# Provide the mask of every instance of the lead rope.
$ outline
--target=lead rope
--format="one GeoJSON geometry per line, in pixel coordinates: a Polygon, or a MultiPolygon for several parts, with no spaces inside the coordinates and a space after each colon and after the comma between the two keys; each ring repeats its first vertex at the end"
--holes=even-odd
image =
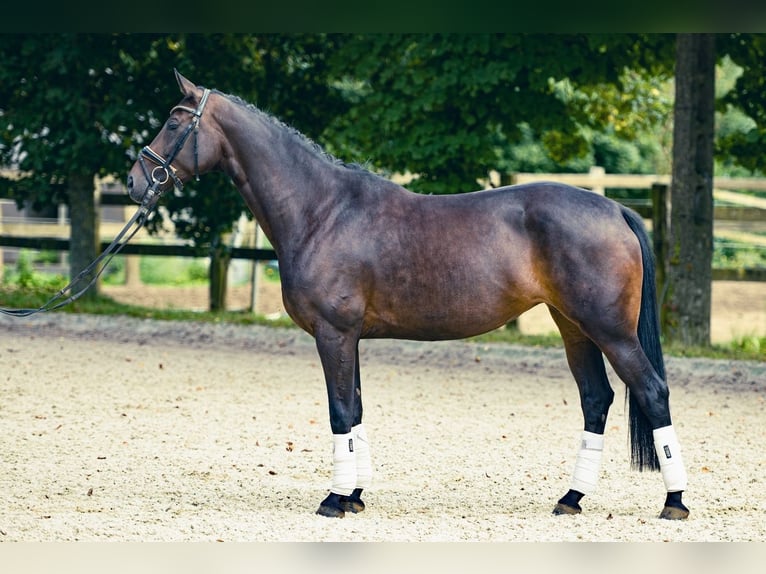
{"type": "Polygon", "coordinates": [[[140,207],[123,229],[101,255],[83,270],[67,285],[40,307],[35,309],[20,309],[0,308],[0,314],[17,317],[24,317],[47,311],[52,311],[78,299],[95,283],[111,260],[145,224],[163,192],[158,188],[172,178],[179,189],[183,189],[183,184],[176,174],[171,164],[186,142],[190,134],[194,132],[194,162],[196,178],[199,182],[197,141],[200,120],[211,91],[206,88],[196,110],[185,106],[176,106],[171,111],[178,109],[192,114],[194,118],[176,144],[167,160],[146,145],[139,154],[139,163],[147,179],[151,183],[146,192],[140,207]],[[72,291],[76,283],[85,277],[105,259],[104,264],[97,272],[84,288],[61,301],[68,291],[72,291]],[[144,155],[157,165],[150,172],[144,162],[144,155]],[[121,241],[134,224],[136,226],[122,243],[121,241]]]}
{"type": "Polygon", "coordinates": [[[26,317],[37,313],[56,310],[80,298],[99,278],[112,258],[119,253],[135,234],[144,226],[157,203],[160,194],[156,179],[154,184],[150,187],[140,207],[121,231],[104,251],[89,265],[85,268],[66,286],[59,291],[40,307],[24,309],[0,308],[0,314],[16,317],[26,317]],[[67,293],[72,291],[75,285],[95,269],[102,261],[106,261],[85,287],[67,297],[67,293]],[[134,225],[135,229],[131,230],[134,225]]]}

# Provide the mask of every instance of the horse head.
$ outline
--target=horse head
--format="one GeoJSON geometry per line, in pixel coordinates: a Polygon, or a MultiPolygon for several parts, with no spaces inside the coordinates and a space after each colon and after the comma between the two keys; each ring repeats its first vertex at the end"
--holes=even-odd
{"type": "Polygon", "coordinates": [[[209,123],[210,110],[214,105],[208,105],[210,90],[199,87],[175,70],[175,75],[183,97],[179,104],[171,109],[169,117],[151,143],[142,149],[137,160],[130,169],[127,180],[127,189],[130,196],[134,201],[152,205],[161,194],[174,186],[180,188],[190,179],[211,170],[219,161],[220,154],[216,130],[210,128],[209,123]],[[207,121],[201,121],[207,109],[207,121]]]}

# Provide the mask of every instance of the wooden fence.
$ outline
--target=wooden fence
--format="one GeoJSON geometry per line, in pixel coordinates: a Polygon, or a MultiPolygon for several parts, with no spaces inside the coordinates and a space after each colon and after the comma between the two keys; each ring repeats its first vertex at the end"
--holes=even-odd
{"type": "MultiPolygon", "coordinates": [[[[667,220],[662,211],[667,203],[666,194],[670,184],[670,176],[659,175],[607,174],[599,167],[592,167],[589,173],[579,174],[539,173],[517,173],[511,175],[511,183],[526,183],[536,181],[555,181],[586,188],[603,195],[608,188],[652,190],[651,199],[644,202],[621,200],[651,222],[654,232],[655,252],[660,259],[663,255],[662,248],[667,226],[658,222],[667,220]]],[[[766,179],[718,177],[713,182],[714,198],[718,203],[714,209],[716,236],[766,248],[766,200],[738,192],[734,190],[766,190],[766,179]]],[[[43,223],[24,221],[3,224],[0,219],[0,248],[7,247],[67,251],[69,230],[65,218],[59,217],[58,221],[43,223]]],[[[200,257],[200,253],[189,244],[170,244],[131,243],[126,246],[121,253],[128,255],[200,257]]],[[[742,269],[713,269],[713,279],[766,281],[766,268],[742,269]]],[[[119,193],[99,193],[102,207],[124,206],[128,216],[136,206],[124,192],[119,192],[120,185],[112,183],[112,189],[119,193]]],[[[238,247],[232,249],[232,257],[260,261],[277,259],[272,249],[238,247]]],[[[123,227],[121,222],[101,221],[101,237],[112,237],[123,227]]]]}
{"type": "MultiPolygon", "coordinates": [[[[69,248],[69,239],[70,231],[65,209],[59,209],[57,218],[30,218],[21,216],[3,220],[0,213],[0,280],[3,274],[3,247],[22,249],[45,250],[67,252],[69,248]]],[[[167,233],[161,238],[151,243],[133,241],[122,248],[120,254],[127,256],[126,275],[128,281],[138,284],[138,259],[134,256],[156,256],[205,257],[190,243],[177,240],[172,233],[167,233]]],[[[105,249],[122,229],[138,206],[120,189],[119,193],[103,193],[101,182],[96,182],[100,192],[99,196],[103,214],[105,208],[123,208],[117,217],[101,218],[99,222],[100,248],[105,249]]],[[[271,261],[277,259],[274,249],[254,247],[231,247],[231,258],[255,261],[271,261]]],[[[0,208],[4,200],[0,199],[0,208]]]]}
{"type": "MultiPolygon", "coordinates": [[[[511,176],[511,182],[517,184],[541,181],[553,181],[585,188],[603,195],[606,189],[650,189],[649,199],[645,201],[618,200],[635,210],[649,221],[653,234],[654,249],[658,264],[658,283],[663,282],[662,272],[665,267],[664,262],[667,254],[669,194],[671,179],[669,175],[606,174],[602,167],[591,167],[589,173],[573,174],[547,173],[516,173],[511,176]]],[[[744,244],[754,245],[766,250],[766,199],[740,193],[734,190],[766,191],[766,178],[715,177],[713,181],[713,196],[717,203],[714,207],[715,236],[744,244]]],[[[751,268],[739,269],[713,268],[713,280],[766,281],[766,268],[751,268]]]]}

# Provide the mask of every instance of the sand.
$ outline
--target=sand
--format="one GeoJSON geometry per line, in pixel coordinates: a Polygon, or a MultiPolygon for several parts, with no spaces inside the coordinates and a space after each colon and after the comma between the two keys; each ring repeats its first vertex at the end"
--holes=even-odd
{"type": "Polygon", "coordinates": [[[665,492],[660,474],[630,471],[623,384],[609,371],[616,397],[607,426],[604,457],[598,491],[582,500],[583,515],[553,516],[550,510],[568,488],[582,422],[576,389],[561,350],[464,342],[363,341],[361,357],[366,426],[372,445],[374,484],[364,496],[368,508],[362,513],[332,520],[313,514],[330,485],[331,440],[322,372],[312,339],[298,330],[49,313],[25,319],[0,318],[0,431],[2,438],[0,541],[242,541],[453,541],[531,542],[552,541],[766,541],[765,363],[696,359],[667,359],[671,406],[689,475],[689,487],[683,498],[692,515],[684,522],[658,520],[665,492]]]}

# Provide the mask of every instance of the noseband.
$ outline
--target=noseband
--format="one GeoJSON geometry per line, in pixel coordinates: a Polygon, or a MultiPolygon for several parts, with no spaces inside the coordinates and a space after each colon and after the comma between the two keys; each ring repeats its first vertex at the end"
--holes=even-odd
{"type": "Polygon", "coordinates": [[[196,180],[199,181],[198,160],[198,137],[199,123],[211,90],[206,88],[196,109],[180,105],[172,108],[170,114],[177,110],[185,111],[193,115],[193,119],[175,145],[170,155],[166,159],[147,146],[143,147],[139,155],[139,163],[146,178],[149,183],[142,202],[142,208],[148,209],[155,204],[162,192],[159,188],[171,178],[177,188],[183,189],[183,183],[176,174],[176,170],[171,164],[183,148],[190,134],[194,132],[194,172],[196,180]],[[145,158],[157,165],[150,171],[146,164],[145,158]]]}

